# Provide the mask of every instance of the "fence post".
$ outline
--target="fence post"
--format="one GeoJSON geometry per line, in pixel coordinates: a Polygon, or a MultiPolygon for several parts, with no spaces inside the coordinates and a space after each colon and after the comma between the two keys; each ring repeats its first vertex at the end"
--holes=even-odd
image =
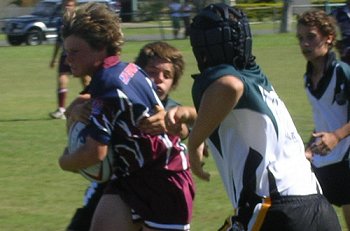
{"type": "Polygon", "coordinates": [[[293,0],[284,0],[283,3],[282,17],[281,22],[280,33],[284,33],[292,31],[291,30],[291,21],[292,17],[291,4],[292,6],[291,1],[293,0]]]}
{"type": "Polygon", "coordinates": [[[157,17],[159,18],[159,26],[161,38],[163,40],[165,40],[165,34],[163,24],[161,17],[157,17]]]}

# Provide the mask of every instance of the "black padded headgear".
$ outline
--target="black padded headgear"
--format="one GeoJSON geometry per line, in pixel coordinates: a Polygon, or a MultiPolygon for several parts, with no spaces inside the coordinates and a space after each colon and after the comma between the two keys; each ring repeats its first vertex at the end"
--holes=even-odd
{"type": "Polygon", "coordinates": [[[199,70],[202,71],[209,67],[221,64],[230,64],[239,69],[245,68],[249,63],[254,61],[254,57],[252,55],[252,41],[249,23],[246,14],[237,8],[231,7],[223,3],[219,3],[217,4],[212,4],[204,8],[193,20],[190,31],[190,40],[193,51],[197,61],[199,70]]]}

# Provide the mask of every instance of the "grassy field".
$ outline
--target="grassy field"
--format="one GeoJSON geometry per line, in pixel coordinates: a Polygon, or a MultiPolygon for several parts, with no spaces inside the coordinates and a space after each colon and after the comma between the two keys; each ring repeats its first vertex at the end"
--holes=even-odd
{"type": "MultiPolygon", "coordinates": [[[[61,171],[56,162],[66,143],[65,128],[65,121],[49,119],[48,113],[56,108],[56,98],[55,94],[56,82],[56,70],[49,69],[49,62],[53,49],[52,45],[43,45],[35,47],[22,46],[16,47],[0,47],[0,61],[1,65],[0,80],[0,174],[0,231],[63,231],[77,207],[81,206],[83,194],[88,182],[79,175],[61,171]]],[[[254,37],[254,53],[259,63],[290,110],[296,125],[305,141],[313,127],[310,108],[303,90],[302,76],[305,68],[305,62],[299,51],[294,34],[282,34],[280,35],[262,35],[254,37]]],[[[192,231],[212,231],[217,229],[232,210],[212,160],[209,156],[206,167],[212,174],[211,182],[207,183],[196,179],[197,191],[192,227],[192,231]]],[[[190,75],[198,71],[187,40],[168,41],[183,51],[187,65],[186,71],[177,91],[172,94],[175,99],[186,105],[192,105],[190,91],[192,82],[190,75]]],[[[124,45],[122,59],[126,61],[132,61],[135,57],[139,48],[147,42],[129,42],[124,45]]],[[[81,89],[81,85],[77,79],[71,79],[69,87],[69,100],[73,99],[81,89]]],[[[342,223],[342,214],[338,211],[342,223]]]]}

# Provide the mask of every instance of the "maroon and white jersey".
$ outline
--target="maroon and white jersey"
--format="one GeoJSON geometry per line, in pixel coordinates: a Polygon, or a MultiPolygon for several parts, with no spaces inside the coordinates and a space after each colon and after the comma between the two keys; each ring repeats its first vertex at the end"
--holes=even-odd
{"type": "Polygon", "coordinates": [[[112,146],[114,153],[114,173],[117,178],[127,176],[131,173],[141,168],[163,169],[171,171],[182,171],[189,168],[189,164],[185,146],[181,142],[180,137],[169,135],[164,133],[156,136],[144,133],[137,128],[140,120],[153,114],[155,105],[162,105],[154,90],[152,83],[145,74],[136,64],[120,62],[117,56],[113,56],[106,59],[104,67],[93,76],[89,90],[93,100],[92,106],[91,125],[89,129],[89,135],[94,139],[102,143],[107,144],[112,146]]]}

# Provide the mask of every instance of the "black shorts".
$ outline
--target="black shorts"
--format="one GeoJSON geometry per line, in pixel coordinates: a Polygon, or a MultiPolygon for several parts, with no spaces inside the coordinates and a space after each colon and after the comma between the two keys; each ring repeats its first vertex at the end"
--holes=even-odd
{"type": "Polygon", "coordinates": [[[350,175],[349,160],[348,160],[322,167],[318,168],[312,166],[316,176],[322,188],[323,193],[330,203],[339,206],[343,205],[350,204],[350,175]]]}
{"type": "Polygon", "coordinates": [[[61,54],[59,60],[58,73],[61,74],[59,73],[64,73],[71,74],[71,69],[66,60],[66,56],[67,57],[65,54],[61,54]]]}
{"type": "Polygon", "coordinates": [[[300,196],[293,196],[281,197],[280,199],[272,200],[271,205],[265,212],[265,216],[260,216],[263,212],[263,208],[259,213],[255,223],[259,223],[259,219],[261,218],[261,228],[255,230],[266,231],[280,231],[284,230],[293,231],[341,231],[341,227],[334,209],[330,203],[326,199],[322,194],[316,194],[318,195],[300,196]]]}
{"type": "Polygon", "coordinates": [[[96,183],[92,183],[88,189],[87,189],[85,194],[84,203],[85,205],[82,207],[77,209],[72,219],[71,218],[71,223],[68,225],[67,230],[82,231],[89,231],[92,219],[94,213],[98,203],[103,194],[106,184],[107,183],[100,184],[96,183]]]}

